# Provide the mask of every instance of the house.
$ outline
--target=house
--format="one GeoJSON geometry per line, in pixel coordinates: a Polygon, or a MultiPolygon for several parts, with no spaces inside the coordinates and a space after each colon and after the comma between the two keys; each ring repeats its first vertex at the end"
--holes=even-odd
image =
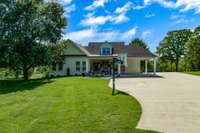
{"type": "Polygon", "coordinates": [[[155,75],[156,71],[156,58],[157,56],[140,46],[126,45],[122,42],[91,42],[86,46],[84,47],[70,40],[67,40],[67,43],[64,52],[65,59],[63,63],[58,64],[54,65],[52,70],[51,75],[79,75],[88,73],[109,75],[111,74],[112,62],[113,58],[117,58],[121,60],[121,63],[117,63],[116,66],[116,71],[118,74],[127,73],[141,73],[142,71],[141,66],[141,62],[145,60],[145,73],[147,73],[147,61],[150,60],[154,61],[154,69],[153,71],[155,75]]]}

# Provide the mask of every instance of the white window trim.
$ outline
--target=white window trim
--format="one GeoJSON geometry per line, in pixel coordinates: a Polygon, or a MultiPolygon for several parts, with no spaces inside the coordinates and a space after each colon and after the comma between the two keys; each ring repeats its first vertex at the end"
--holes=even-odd
{"type": "Polygon", "coordinates": [[[76,72],[81,72],[81,61],[75,61],[75,68],[76,72]],[[77,70],[77,62],[79,62],[79,70],[77,70]]]}

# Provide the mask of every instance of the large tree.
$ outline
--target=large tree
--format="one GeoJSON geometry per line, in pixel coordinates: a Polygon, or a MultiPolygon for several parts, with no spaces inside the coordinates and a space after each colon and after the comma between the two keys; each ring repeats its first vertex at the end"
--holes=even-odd
{"type": "Polygon", "coordinates": [[[191,31],[188,29],[182,29],[184,30],[180,30],[168,32],[166,37],[162,40],[157,48],[157,52],[160,56],[160,59],[168,61],[172,64],[173,63],[175,63],[176,69],[177,72],[179,67],[179,62],[181,58],[185,56],[185,52],[184,51],[186,42],[188,41],[191,35],[191,31]]]}
{"type": "Polygon", "coordinates": [[[187,43],[186,46],[186,60],[188,64],[189,65],[191,70],[198,71],[200,70],[200,26],[196,28],[193,33],[191,37],[187,43]]]}
{"type": "Polygon", "coordinates": [[[49,52],[47,44],[51,43],[55,44],[61,38],[62,34],[62,30],[66,25],[66,20],[64,16],[64,9],[58,3],[54,2],[46,2],[43,0],[9,0],[11,1],[0,2],[0,51],[3,51],[2,57],[5,59],[0,59],[6,66],[12,69],[17,70],[22,70],[23,72],[24,79],[27,80],[29,76],[29,70],[37,66],[45,65],[49,63],[49,52]]]}
{"type": "Polygon", "coordinates": [[[149,49],[147,45],[142,39],[138,38],[134,38],[129,44],[129,45],[140,46],[141,46],[146,49],[149,49]]]}

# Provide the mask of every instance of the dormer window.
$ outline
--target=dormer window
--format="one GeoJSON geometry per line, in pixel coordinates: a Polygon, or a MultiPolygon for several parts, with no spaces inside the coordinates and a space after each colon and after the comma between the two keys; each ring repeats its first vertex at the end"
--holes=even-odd
{"type": "Polygon", "coordinates": [[[111,55],[112,53],[112,49],[108,47],[109,48],[104,48],[106,47],[102,48],[102,55],[111,55]]]}
{"type": "Polygon", "coordinates": [[[101,55],[112,55],[113,51],[112,49],[112,45],[111,45],[106,41],[101,47],[101,52],[100,50],[101,55]]]}

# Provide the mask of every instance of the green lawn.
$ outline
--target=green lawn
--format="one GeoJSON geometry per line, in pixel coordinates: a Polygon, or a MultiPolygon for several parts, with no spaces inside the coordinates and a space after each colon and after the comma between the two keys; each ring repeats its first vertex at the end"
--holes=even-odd
{"type": "MultiPolygon", "coordinates": [[[[13,79],[15,78],[15,72],[10,70],[7,68],[0,68],[0,80],[13,79]]],[[[38,71],[37,72],[33,72],[30,77],[30,79],[36,79],[45,77],[45,74],[38,71]]],[[[21,73],[19,76],[19,79],[23,79],[23,75],[21,73]]]]}
{"type": "Polygon", "coordinates": [[[141,113],[141,108],[139,103],[133,98],[123,93],[119,92],[112,96],[111,94],[111,90],[108,86],[109,79],[92,78],[73,77],[69,78],[58,78],[52,79],[48,82],[43,80],[32,80],[27,82],[19,81],[0,81],[0,133],[149,133],[154,131],[148,131],[140,130],[135,128],[140,117],[141,113]]]}
{"type": "Polygon", "coordinates": [[[197,72],[185,72],[185,73],[194,75],[199,76],[200,76],[200,71],[195,71],[197,72]]]}

